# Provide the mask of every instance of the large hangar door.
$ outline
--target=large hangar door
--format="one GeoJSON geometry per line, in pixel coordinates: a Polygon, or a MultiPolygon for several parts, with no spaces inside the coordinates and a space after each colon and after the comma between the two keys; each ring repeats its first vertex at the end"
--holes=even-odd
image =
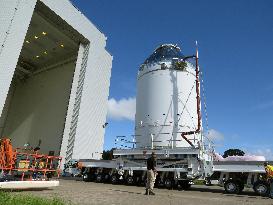
{"type": "Polygon", "coordinates": [[[75,68],[79,47],[82,36],[74,31],[68,24],[47,9],[39,1],[34,11],[24,42],[19,58],[7,98],[6,98],[4,110],[0,118],[0,124],[2,128],[0,132],[1,137],[6,136],[12,139],[12,142],[15,147],[21,147],[28,142],[33,147],[40,144],[41,152],[55,154],[59,154],[62,140],[67,110],[75,68]]]}
{"type": "Polygon", "coordinates": [[[19,147],[27,143],[34,147],[38,145],[39,141],[41,141],[41,151],[48,153],[50,151],[54,151],[55,155],[58,152],[62,135],[67,106],[69,98],[71,84],[73,76],[74,66],[74,62],[58,66],[48,71],[39,73],[23,82],[19,80],[14,80],[13,83],[15,90],[12,97],[5,122],[5,125],[3,135],[11,138],[14,145],[19,147]]]}

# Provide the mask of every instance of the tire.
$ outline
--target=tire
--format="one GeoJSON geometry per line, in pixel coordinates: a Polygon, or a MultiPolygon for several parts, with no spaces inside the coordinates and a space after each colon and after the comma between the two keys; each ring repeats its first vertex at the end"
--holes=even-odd
{"type": "Polygon", "coordinates": [[[231,194],[238,194],[240,191],[240,186],[238,182],[233,180],[227,180],[224,184],[224,188],[226,193],[231,194]]]}
{"type": "Polygon", "coordinates": [[[165,188],[170,189],[173,187],[173,183],[171,179],[166,179],[164,182],[164,184],[165,188]]]}
{"type": "Polygon", "coordinates": [[[127,185],[133,185],[134,183],[134,178],[131,176],[129,176],[126,180],[127,185]]]}
{"type": "Polygon", "coordinates": [[[146,187],[147,182],[147,178],[142,179],[141,177],[139,184],[139,186],[144,187],[146,187]]]}
{"type": "Polygon", "coordinates": [[[268,196],[269,192],[269,184],[267,182],[263,181],[256,181],[253,186],[253,188],[255,192],[256,193],[261,196],[268,196]]]}
{"type": "Polygon", "coordinates": [[[135,179],[136,186],[142,186],[140,185],[141,183],[141,177],[137,176],[135,179]]]}
{"type": "Polygon", "coordinates": [[[103,176],[101,174],[97,174],[95,181],[95,182],[100,183],[102,183],[103,179],[103,176]]]}
{"type": "Polygon", "coordinates": [[[110,181],[111,178],[109,174],[105,174],[104,178],[104,182],[106,182],[106,183],[110,181]]]}
{"type": "Polygon", "coordinates": [[[48,174],[47,172],[47,177],[48,179],[52,178],[52,173],[50,171],[48,174]]]}
{"type": "Polygon", "coordinates": [[[191,186],[190,181],[186,180],[182,181],[181,180],[180,185],[183,190],[189,190],[191,186]]]}
{"type": "Polygon", "coordinates": [[[244,189],[244,183],[243,182],[239,182],[239,193],[241,193],[244,189]]]}
{"type": "Polygon", "coordinates": [[[118,177],[116,175],[112,175],[111,178],[111,183],[113,184],[117,184],[118,182],[118,177]]]}
{"type": "Polygon", "coordinates": [[[90,182],[91,180],[91,178],[89,174],[87,173],[86,173],[82,175],[82,178],[84,182],[90,182]]]}
{"type": "Polygon", "coordinates": [[[212,184],[210,180],[205,180],[204,183],[204,185],[208,186],[212,186],[212,184]]]}
{"type": "Polygon", "coordinates": [[[164,188],[165,185],[163,180],[161,179],[159,179],[156,184],[158,188],[164,188]]]}

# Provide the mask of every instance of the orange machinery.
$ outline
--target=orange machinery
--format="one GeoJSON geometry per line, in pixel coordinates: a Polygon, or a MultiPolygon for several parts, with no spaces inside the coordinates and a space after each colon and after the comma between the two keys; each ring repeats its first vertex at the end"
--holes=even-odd
{"type": "Polygon", "coordinates": [[[60,171],[60,167],[62,159],[61,157],[45,155],[38,153],[38,151],[30,150],[23,148],[19,148],[13,149],[12,144],[10,139],[6,138],[2,138],[0,141],[0,171],[2,171],[9,174],[14,175],[20,176],[22,181],[25,180],[32,180],[34,176],[38,174],[44,177],[42,179],[46,179],[48,175],[56,175],[59,179],[60,171]]]}

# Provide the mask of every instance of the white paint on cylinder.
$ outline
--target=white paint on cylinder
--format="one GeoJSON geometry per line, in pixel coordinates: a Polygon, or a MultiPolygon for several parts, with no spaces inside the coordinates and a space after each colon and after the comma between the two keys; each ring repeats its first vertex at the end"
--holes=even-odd
{"type": "MultiPolygon", "coordinates": [[[[182,70],[172,69],[170,61],[160,62],[152,64],[144,64],[140,70],[138,76],[137,87],[136,110],[135,126],[136,144],[137,148],[152,147],[190,147],[192,146],[181,137],[181,132],[196,131],[198,122],[197,107],[196,81],[195,70],[193,64],[187,63],[186,69],[182,70]],[[167,64],[167,69],[161,69],[163,63],[167,64]]],[[[198,145],[198,141],[200,141],[201,136],[199,133],[194,135],[188,135],[187,137],[194,145],[198,145]]]]}

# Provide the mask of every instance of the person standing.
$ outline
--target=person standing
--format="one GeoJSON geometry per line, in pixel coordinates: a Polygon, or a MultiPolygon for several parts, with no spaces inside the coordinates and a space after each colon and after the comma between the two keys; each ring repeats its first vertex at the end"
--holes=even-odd
{"type": "Polygon", "coordinates": [[[270,185],[269,196],[272,200],[273,198],[273,166],[269,165],[268,162],[265,162],[264,165],[266,173],[267,178],[270,185]]]}
{"type": "Polygon", "coordinates": [[[153,191],[154,185],[156,178],[157,173],[156,168],[156,156],[155,152],[152,152],[151,157],[147,159],[147,177],[146,190],[145,195],[155,195],[155,193],[153,191]]]}

